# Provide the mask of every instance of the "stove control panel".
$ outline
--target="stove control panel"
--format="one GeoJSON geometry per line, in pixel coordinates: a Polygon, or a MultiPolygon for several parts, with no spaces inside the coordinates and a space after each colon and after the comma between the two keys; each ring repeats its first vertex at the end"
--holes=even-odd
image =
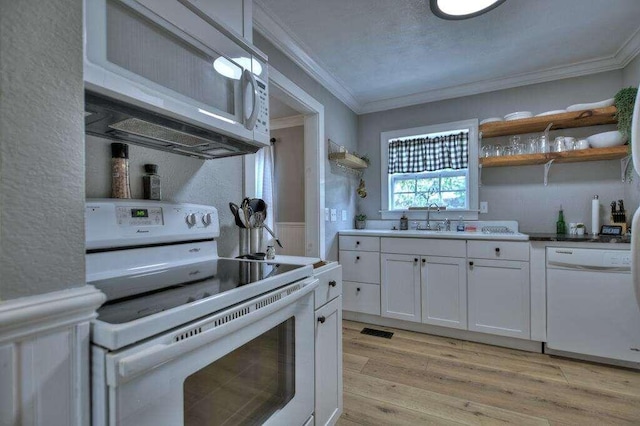
{"type": "Polygon", "coordinates": [[[211,206],[182,203],[175,203],[141,200],[89,199],[86,203],[85,217],[86,231],[86,246],[87,250],[149,244],[158,244],[216,238],[220,235],[217,209],[211,206]]]}

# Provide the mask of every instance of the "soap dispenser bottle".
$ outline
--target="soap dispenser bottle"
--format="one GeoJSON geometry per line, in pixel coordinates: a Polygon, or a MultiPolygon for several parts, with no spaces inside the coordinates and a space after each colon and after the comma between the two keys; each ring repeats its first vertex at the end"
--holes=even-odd
{"type": "Polygon", "coordinates": [[[403,214],[401,218],[400,219],[400,230],[408,230],[408,219],[404,211],[403,214]]]}

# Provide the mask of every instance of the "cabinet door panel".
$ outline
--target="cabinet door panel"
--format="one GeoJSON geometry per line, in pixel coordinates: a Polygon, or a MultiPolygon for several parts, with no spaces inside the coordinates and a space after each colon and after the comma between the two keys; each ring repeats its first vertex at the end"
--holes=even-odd
{"type": "Polygon", "coordinates": [[[529,264],[525,262],[497,261],[471,259],[468,274],[469,319],[469,330],[520,338],[530,339],[530,303],[529,264]]]}
{"type": "Polygon", "coordinates": [[[374,284],[351,282],[345,281],[343,284],[343,309],[347,311],[358,312],[380,316],[380,285],[374,284]]]}
{"type": "Polygon", "coordinates": [[[315,421],[317,425],[335,424],[342,411],[343,392],[342,379],[342,297],[340,296],[316,311],[315,347],[315,421]]]}
{"type": "Polygon", "coordinates": [[[420,260],[418,256],[398,255],[384,254],[380,256],[382,261],[381,294],[381,315],[384,317],[394,318],[408,321],[421,322],[420,281],[420,260]]]}
{"type": "Polygon", "coordinates": [[[431,257],[424,257],[421,262],[422,292],[422,322],[424,323],[462,329],[467,329],[467,296],[466,263],[464,258],[431,257]]]}

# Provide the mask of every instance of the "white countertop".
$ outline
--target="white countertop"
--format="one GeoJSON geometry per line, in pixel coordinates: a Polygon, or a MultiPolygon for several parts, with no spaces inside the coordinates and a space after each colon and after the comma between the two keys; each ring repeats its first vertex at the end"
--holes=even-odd
{"type": "Polygon", "coordinates": [[[479,232],[467,232],[424,230],[392,230],[370,229],[360,230],[352,229],[350,230],[343,230],[339,231],[339,235],[394,237],[423,238],[436,239],[453,239],[476,240],[500,240],[523,241],[529,241],[528,235],[520,233],[506,234],[490,234],[479,232]]]}

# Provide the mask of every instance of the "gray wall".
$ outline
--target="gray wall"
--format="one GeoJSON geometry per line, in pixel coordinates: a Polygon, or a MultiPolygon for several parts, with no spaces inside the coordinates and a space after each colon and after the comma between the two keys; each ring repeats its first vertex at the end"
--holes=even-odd
{"type": "MultiPolygon", "coordinates": [[[[564,108],[575,103],[594,102],[613,97],[623,85],[623,72],[619,70],[582,77],[561,80],[460,98],[436,102],[359,116],[359,149],[370,154],[372,162],[366,173],[370,195],[359,203],[361,210],[371,218],[380,218],[380,133],[385,131],[473,118],[482,119],[495,116],[502,116],[515,111],[531,111],[535,113],[564,108]]],[[[523,231],[554,232],[558,208],[563,205],[567,222],[581,221],[590,224],[590,200],[594,194],[598,194],[605,205],[612,200],[625,197],[631,185],[621,183],[619,161],[594,162],[554,165],[551,170],[549,187],[543,185],[543,166],[508,167],[483,170],[480,200],[489,202],[489,214],[480,215],[480,220],[517,219],[523,231]]],[[[599,126],[551,132],[552,137],[558,135],[584,136],[612,129],[616,126],[599,126]]],[[[504,142],[500,137],[483,141],[489,143],[504,142]]]]}
{"type": "Polygon", "coordinates": [[[277,140],[274,146],[276,199],[276,222],[305,222],[304,189],[304,127],[300,126],[271,130],[271,136],[277,140]]]}
{"type": "MultiPolygon", "coordinates": [[[[269,65],[275,68],[325,106],[325,138],[330,139],[339,144],[347,147],[349,151],[356,150],[358,130],[357,115],[334,96],[320,84],[303,71],[295,64],[261,35],[254,31],[254,44],[269,56],[269,65]]],[[[344,209],[348,211],[348,221],[326,222],[325,235],[327,252],[326,259],[337,259],[338,251],[337,230],[353,228],[353,219],[356,209],[356,200],[355,191],[359,182],[354,177],[332,168],[327,158],[325,158],[325,202],[327,208],[344,209]]]]}
{"type": "MultiPolygon", "coordinates": [[[[233,217],[227,204],[232,201],[238,204],[242,201],[242,157],[233,157],[225,159],[202,160],[131,145],[129,149],[130,179],[132,198],[139,199],[143,198],[142,179],[144,172],[143,165],[147,163],[158,164],[161,180],[163,201],[182,202],[211,205],[218,209],[221,231],[221,235],[218,241],[218,249],[221,256],[237,256],[238,234],[233,217]]],[[[109,198],[111,193],[110,160],[111,162],[110,140],[86,136],[86,198],[109,198]]]]}
{"type": "Polygon", "coordinates": [[[84,162],[83,129],[82,28],[82,0],[53,0],[44,2],[36,0],[2,0],[0,6],[0,172],[0,299],[11,299],[84,285],[84,162]]]}

